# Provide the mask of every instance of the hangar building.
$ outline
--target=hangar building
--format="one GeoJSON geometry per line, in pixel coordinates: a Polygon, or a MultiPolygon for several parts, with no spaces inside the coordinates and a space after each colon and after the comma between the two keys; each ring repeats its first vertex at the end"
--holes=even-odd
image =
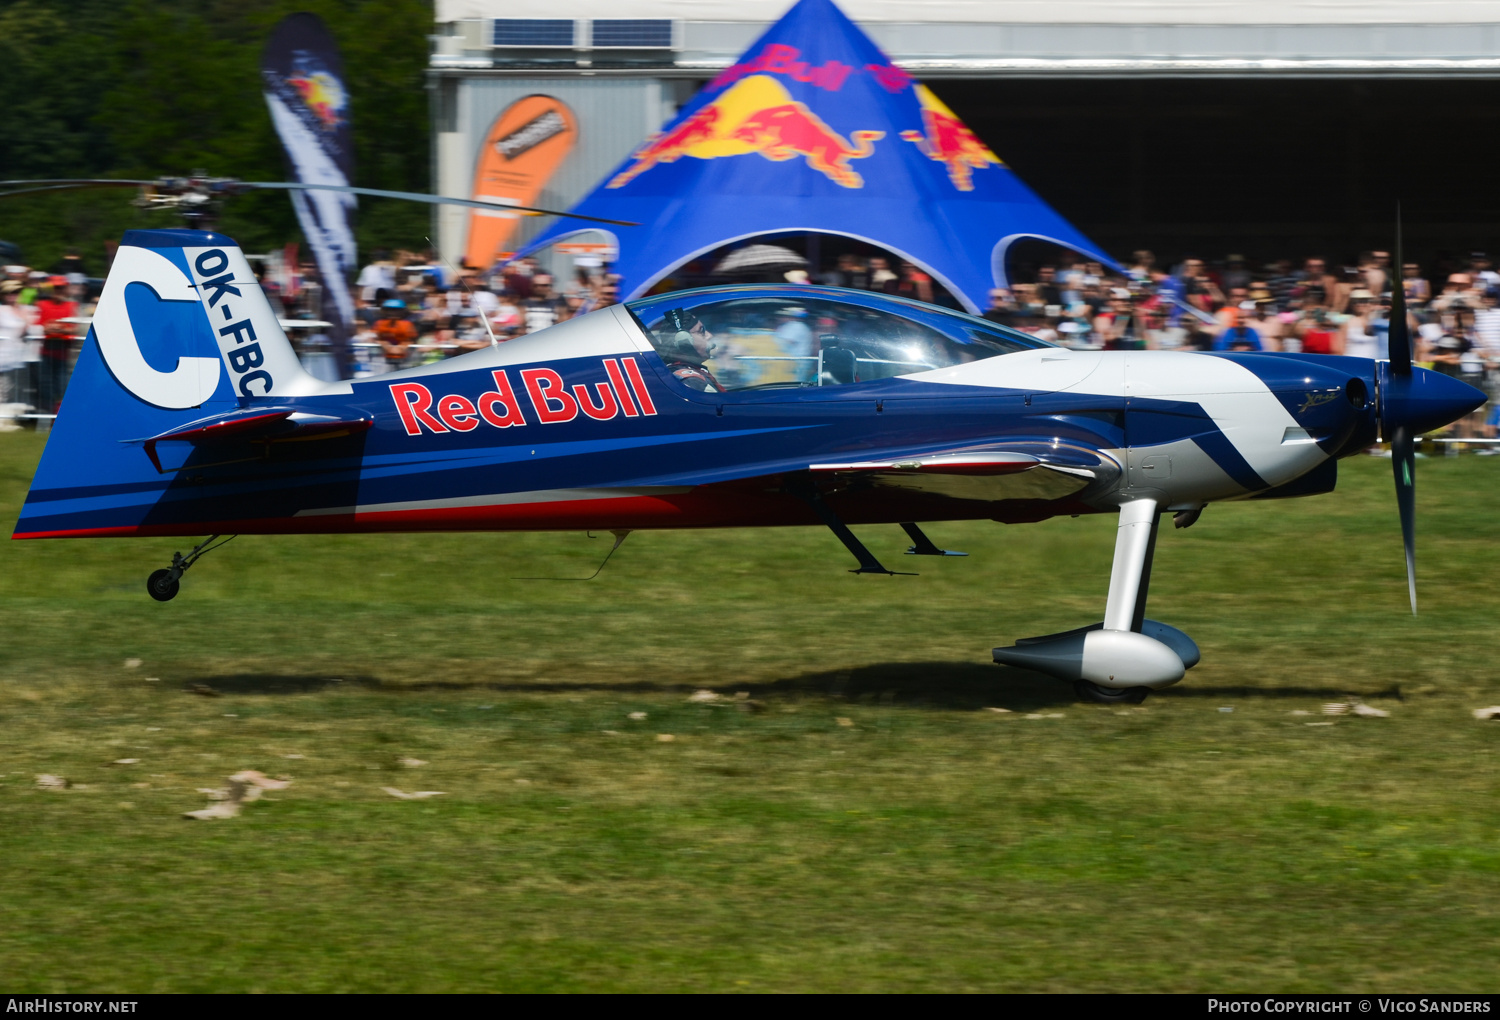
{"type": "MultiPolygon", "coordinates": [[[[1500,119],[1500,0],[1326,0],[1316,3],[1281,0],[1005,0],[841,0],[841,6],[900,65],[932,87],[1040,196],[1118,258],[1146,246],[1168,259],[1190,253],[1221,259],[1227,246],[1253,259],[1318,253],[1350,260],[1359,248],[1388,246],[1396,200],[1405,210],[1409,256],[1431,260],[1500,245],[1500,196],[1492,145],[1500,119]]],[[[429,76],[434,116],[435,181],[442,194],[468,196],[486,133],[499,114],[524,96],[548,95],[566,104],[578,121],[575,144],[534,200],[541,206],[565,208],[581,197],[790,6],[789,0],[745,0],[733,5],[695,0],[438,0],[429,76]]],[[[437,214],[440,245],[451,259],[462,256],[468,214],[447,207],[437,214]]],[[[541,229],[541,220],[521,219],[513,235],[516,246],[541,229]]]]}

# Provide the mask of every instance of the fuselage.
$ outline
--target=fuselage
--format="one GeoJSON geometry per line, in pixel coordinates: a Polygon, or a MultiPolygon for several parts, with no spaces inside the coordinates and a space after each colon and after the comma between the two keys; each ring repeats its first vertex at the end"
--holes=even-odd
{"type": "MultiPolygon", "coordinates": [[[[1112,510],[1124,501],[1149,496],[1167,507],[1331,489],[1333,459],[1376,440],[1376,365],[1369,360],[1320,356],[1077,351],[1045,346],[899,376],[831,385],[706,392],[680,386],[641,323],[626,306],[614,306],[496,347],[419,368],[323,387],[323,392],[257,398],[239,403],[369,423],[369,429],[314,441],[162,442],[159,472],[138,449],[121,449],[119,435],[94,437],[116,457],[102,479],[87,456],[40,471],[17,528],[17,537],[356,531],[621,529],[813,524],[817,518],[782,482],[813,465],[993,447],[1035,451],[1054,469],[1047,484],[1020,478],[989,482],[948,478],[940,484],[834,484],[828,496],[848,523],[987,518],[1013,522],[1112,510]]],[[[792,301],[805,288],[761,288],[792,301]]],[[[884,296],[849,293],[840,300],[881,303],[884,296]]]]}

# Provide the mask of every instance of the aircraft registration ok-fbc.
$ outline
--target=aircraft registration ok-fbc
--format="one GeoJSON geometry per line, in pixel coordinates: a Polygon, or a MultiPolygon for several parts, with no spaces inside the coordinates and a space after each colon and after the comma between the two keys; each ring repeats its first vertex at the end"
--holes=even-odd
{"type": "MultiPolygon", "coordinates": [[[[1483,394],[1452,378],[1412,367],[1403,311],[1395,319],[1390,363],[1334,356],[1072,351],[964,314],[882,294],[801,286],[729,286],[659,295],[596,311],[529,336],[442,362],[361,380],[326,383],[305,374],[238,247],[225,236],[189,230],[142,230],[126,234],[13,537],[17,538],[459,530],[545,530],[827,525],[859,560],[858,573],[889,573],[847,528],[852,524],[902,524],[917,554],[941,555],[915,522],[968,519],[1023,523],[1063,514],[1118,513],[1119,531],[1103,623],[994,650],[994,659],[1072,680],[1085,699],[1130,701],[1178,680],[1200,655],[1185,633],[1144,617],[1151,562],[1161,514],[1189,526],[1209,501],[1313,495],[1334,488],[1337,458],[1368,448],[1382,431],[1392,442],[1410,568],[1412,436],[1451,422],[1482,403],[1483,394]]],[[[206,543],[150,577],[150,594],[168,600],[206,543]]]]}

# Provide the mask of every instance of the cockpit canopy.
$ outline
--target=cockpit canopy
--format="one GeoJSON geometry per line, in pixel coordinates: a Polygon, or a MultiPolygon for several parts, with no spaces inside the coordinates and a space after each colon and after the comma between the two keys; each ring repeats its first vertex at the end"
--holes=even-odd
{"type": "Polygon", "coordinates": [[[831,386],[868,382],[944,368],[1018,351],[1050,346],[1045,341],[984,319],[884,294],[828,288],[796,287],[720,287],[653,295],[626,304],[666,364],[703,366],[725,391],[831,386]]]}

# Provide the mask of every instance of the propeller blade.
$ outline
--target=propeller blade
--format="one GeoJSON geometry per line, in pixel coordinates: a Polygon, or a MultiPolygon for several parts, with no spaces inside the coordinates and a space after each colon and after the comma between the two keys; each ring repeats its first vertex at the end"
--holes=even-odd
{"type": "Polygon", "coordinates": [[[1409,592],[1413,616],[1417,613],[1415,569],[1415,459],[1413,438],[1409,429],[1404,425],[1397,425],[1391,438],[1392,462],[1403,537],[1409,592]]]}
{"type": "Polygon", "coordinates": [[[1397,210],[1395,246],[1393,250],[1391,290],[1391,311],[1388,337],[1390,368],[1393,375],[1408,376],[1412,374],[1413,355],[1404,292],[1401,218],[1399,204],[1397,210]]]}
{"type": "Polygon", "coordinates": [[[240,182],[239,187],[288,190],[322,190],[422,202],[430,204],[447,204],[512,212],[527,212],[623,226],[638,226],[636,222],[604,218],[532,207],[400,191],[394,191],[345,186],[291,182],[240,182]]]}

